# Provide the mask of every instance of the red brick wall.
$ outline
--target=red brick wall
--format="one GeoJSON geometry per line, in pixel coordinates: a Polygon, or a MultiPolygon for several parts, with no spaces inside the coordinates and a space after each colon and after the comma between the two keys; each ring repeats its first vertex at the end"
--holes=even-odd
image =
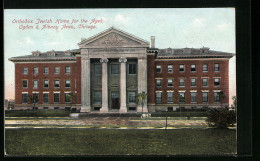
{"type": "Polygon", "coordinates": [[[225,59],[214,59],[208,60],[210,59],[201,60],[203,59],[181,60],[172,60],[164,61],[166,60],[156,61],[153,65],[152,60],[153,59],[148,57],[148,61],[149,73],[155,72],[154,77],[153,74],[148,74],[148,103],[154,103],[156,98],[155,90],[162,91],[162,104],[167,103],[167,90],[174,90],[174,103],[178,103],[178,94],[179,96],[178,90],[186,90],[185,95],[185,103],[190,104],[190,90],[197,90],[197,104],[202,103],[202,90],[209,90],[208,96],[209,102],[207,103],[214,103],[214,95],[213,90],[220,90],[224,92],[227,98],[222,103],[228,103],[229,93],[228,67],[229,60],[225,59]],[[202,77],[209,77],[208,87],[202,87],[202,77]],[[156,88],[156,82],[155,78],[162,78],[162,88],[156,88]],[[220,86],[215,88],[214,84],[214,77],[220,77],[220,86]],[[167,87],[167,78],[173,78],[173,87],[167,87]],[[179,87],[179,78],[185,78],[185,87],[179,87]],[[196,87],[191,87],[191,77],[196,77],[197,79],[196,83],[196,87]],[[220,71],[215,73],[214,68],[214,64],[219,62],[220,67],[220,71]],[[156,65],[161,65],[162,69],[162,73],[156,73],[155,71],[156,65]],[[180,63],[185,65],[185,72],[181,73],[179,71],[179,67],[180,63]],[[202,72],[203,64],[208,64],[208,72],[202,72]],[[168,65],[173,65],[173,73],[168,73],[168,65]],[[192,63],[196,65],[196,72],[192,73],[191,68],[192,63]]]}
{"type": "Polygon", "coordinates": [[[147,98],[147,102],[150,104],[155,104],[155,97],[154,92],[155,94],[155,87],[154,89],[155,85],[154,83],[155,77],[155,63],[154,58],[155,60],[155,55],[148,55],[147,60],[147,68],[148,74],[147,85],[148,83],[147,90],[148,88],[147,94],[148,94],[147,98]]]}
{"type": "MultiPolygon", "coordinates": [[[[60,104],[65,104],[65,100],[64,91],[70,91],[74,93],[77,91],[77,95],[80,94],[80,80],[78,75],[81,71],[76,62],[70,63],[44,63],[39,62],[35,63],[16,63],[15,66],[15,100],[16,104],[22,104],[22,92],[28,92],[29,95],[31,95],[33,91],[38,92],[39,92],[39,99],[38,104],[43,104],[43,92],[49,92],[49,104],[53,104],[54,100],[53,91],[60,91],[60,104]],[[28,88],[24,89],[22,85],[22,80],[27,78],[28,82],[28,88]],[[43,88],[43,81],[45,80],[49,80],[49,89],[43,88]],[[54,88],[54,80],[60,80],[60,88],[54,88]],[[60,74],[54,74],[54,67],[56,66],[60,67],[60,74]],[[65,74],[65,67],[70,65],[71,69],[71,70],[70,74],[65,74]],[[33,89],[33,80],[38,80],[38,89],[33,89]],[[70,80],[70,88],[65,88],[65,80],[70,80]],[[28,73],[27,75],[23,75],[23,70],[24,66],[28,68],[28,73]],[[38,75],[34,75],[33,73],[33,69],[34,67],[38,67],[38,75]],[[49,67],[49,71],[48,74],[43,74],[44,67],[49,67]],[[75,80],[77,84],[77,86],[75,86],[75,85],[75,80]]],[[[76,103],[80,105],[80,95],[77,99],[76,103]]]]}

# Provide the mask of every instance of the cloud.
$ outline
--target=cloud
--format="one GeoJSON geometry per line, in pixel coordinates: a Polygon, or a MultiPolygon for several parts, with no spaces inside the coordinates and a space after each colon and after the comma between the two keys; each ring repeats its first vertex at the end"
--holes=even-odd
{"type": "Polygon", "coordinates": [[[216,26],[218,27],[216,28],[220,29],[224,29],[228,27],[228,24],[224,23],[216,26]]]}
{"type": "Polygon", "coordinates": [[[21,45],[29,44],[30,45],[34,44],[34,43],[31,39],[30,37],[25,37],[20,40],[16,40],[16,44],[21,45]]]}
{"type": "Polygon", "coordinates": [[[127,23],[128,23],[129,19],[129,18],[122,16],[124,15],[118,14],[117,14],[114,19],[115,21],[115,22],[124,24],[127,23]]]}
{"type": "Polygon", "coordinates": [[[192,23],[194,26],[198,26],[198,27],[206,25],[205,24],[205,18],[197,18],[195,19],[194,19],[192,23]]]}

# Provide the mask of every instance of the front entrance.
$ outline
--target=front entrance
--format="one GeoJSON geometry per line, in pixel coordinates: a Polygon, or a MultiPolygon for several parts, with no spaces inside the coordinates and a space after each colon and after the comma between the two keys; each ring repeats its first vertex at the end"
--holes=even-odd
{"type": "Polygon", "coordinates": [[[120,107],[120,96],[118,91],[113,91],[112,93],[111,91],[112,104],[111,108],[114,109],[119,109],[120,107]]]}

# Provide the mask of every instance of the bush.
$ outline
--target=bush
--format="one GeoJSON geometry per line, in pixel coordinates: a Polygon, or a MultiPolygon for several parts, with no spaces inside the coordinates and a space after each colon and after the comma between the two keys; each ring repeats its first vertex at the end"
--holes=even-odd
{"type": "Polygon", "coordinates": [[[222,128],[227,128],[235,123],[236,123],[236,115],[235,111],[229,111],[228,109],[224,109],[223,108],[219,109],[213,109],[209,110],[208,116],[207,119],[208,124],[210,127],[214,127],[224,129],[222,128]]]}

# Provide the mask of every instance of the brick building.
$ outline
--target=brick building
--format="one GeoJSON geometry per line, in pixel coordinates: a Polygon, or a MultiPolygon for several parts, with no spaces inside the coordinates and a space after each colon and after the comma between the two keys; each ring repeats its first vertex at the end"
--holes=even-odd
{"type": "Polygon", "coordinates": [[[10,58],[9,60],[15,63],[15,109],[25,109],[35,107],[39,109],[53,109],[76,108],[81,110],[81,112],[139,112],[143,109],[136,102],[138,93],[144,92],[147,93],[147,99],[143,110],[148,112],[175,110],[177,108],[198,108],[228,106],[229,90],[229,82],[228,78],[229,60],[234,54],[230,53],[209,50],[209,48],[203,47],[198,49],[192,48],[175,49],[173,48],[161,49],[155,48],[155,37],[151,36],[151,45],[146,41],[113,27],[87,39],[83,39],[79,44],[79,49],[64,51],[51,51],[42,53],[37,50],[30,55],[10,58]],[[226,98],[222,101],[220,93],[224,92],[226,98]]]}

